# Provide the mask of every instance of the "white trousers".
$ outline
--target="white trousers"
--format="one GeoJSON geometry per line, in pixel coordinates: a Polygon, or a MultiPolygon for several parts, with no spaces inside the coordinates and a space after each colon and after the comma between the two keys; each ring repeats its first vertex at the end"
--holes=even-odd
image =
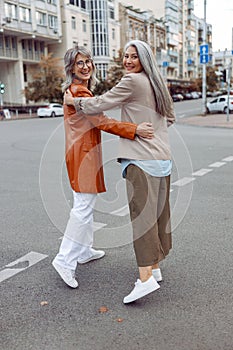
{"type": "Polygon", "coordinates": [[[70,269],[75,271],[78,259],[86,259],[93,255],[92,254],[91,250],[93,243],[93,212],[97,196],[97,194],[87,193],[79,193],[73,191],[73,207],[71,210],[69,219],[67,225],[60,247],[59,252],[55,258],[56,263],[63,267],[70,269]]]}

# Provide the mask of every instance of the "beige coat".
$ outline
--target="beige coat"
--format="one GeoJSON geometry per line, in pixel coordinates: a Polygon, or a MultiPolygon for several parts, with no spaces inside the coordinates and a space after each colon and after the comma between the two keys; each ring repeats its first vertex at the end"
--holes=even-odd
{"type": "Polygon", "coordinates": [[[122,121],[134,123],[139,123],[143,121],[151,122],[155,131],[155,135],[153,139],[144,139],[136,136],[134,141],[130,141],[126,139],[120,139],[119,158],[123,158],[141,160],[148,160],[152,159],[163,160],[167,160],[171,159],[171,155],[169,143],[167,126],[171,125],[176,120],[173,112],[173,108],[171,108],[171,115],[166,116],[165,118],[156,112],[156,103],[152,87],[149,80],[144,72],[132,73],[126,74],[116,86],[106,93],[98,97],[83,99],[75,99],[75,107],[77,111],[89,114],[99,113],[114,108],[121,108],[121,117],[122,121]]]}

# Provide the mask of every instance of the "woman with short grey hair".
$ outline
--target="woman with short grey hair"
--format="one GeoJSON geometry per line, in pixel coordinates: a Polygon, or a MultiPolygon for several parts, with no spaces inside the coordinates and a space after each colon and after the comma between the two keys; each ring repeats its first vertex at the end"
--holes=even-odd
{"type": "Polygon", "coordinates": [[[131,293],[124,298],[123,302],[126,304],[134,301],[160,288],[159,282],[163,279],[159,264],[168,254],[172,246],[169,197],[170,189],[170,176],[172,167],[171,154],[167,127],[173,124],[175,120],[173,108],[173,103],[165,82],[157,66],[153,52],[148,44],[139,40],[132,40],[125,46],[123,62],[126,73],[118,84],[105,94],[92,98],[72,98],[68,91],[64,95],[64,102],[75,106],[77,111],[90,115],[121,106],[121,121],[139,122],[143,116],[154,127],[154,137],[150,139],[135,138],[134,143],[124,139],[120,139],[119,161],[121,162],[123,175],[127,180],[127,189],[131,219],[133,229],[134,249],[139,270],[139,277],[131,293]]]}

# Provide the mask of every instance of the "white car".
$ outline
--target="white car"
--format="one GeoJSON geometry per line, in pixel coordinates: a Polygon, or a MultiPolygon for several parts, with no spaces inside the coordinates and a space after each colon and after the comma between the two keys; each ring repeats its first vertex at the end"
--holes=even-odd
{"type": "MultiPolygon", "coordinates": [[[[214,99],[207,103],[207,113],[212,113],[216,112],[216,113],[220,112],[227,113],[228,100],[228,96],[226,95],[222,96],[220,96],[214,99]]],[[[229,96],[229,112],[232,113],[233,113],[233,96],[229,96]]]]}
{"type": "Polygon", "coordinates": [[[37,112],[37,116],[41,118],[44,117],[53,117],[60,116],[64,115],[63,106],[60,104],[54,103],[52,103],[45,107],[38,108],[37,112]]]}

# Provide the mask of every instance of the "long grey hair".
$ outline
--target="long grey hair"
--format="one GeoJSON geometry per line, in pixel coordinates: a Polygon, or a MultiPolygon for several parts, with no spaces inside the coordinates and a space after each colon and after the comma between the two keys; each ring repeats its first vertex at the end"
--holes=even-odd
{"type": "Polygon", "coordinates": [[[125,51],[131,46],[135,47],[141,64],[149,80],[154,91],[155,98],[156,102],[156,110],[160,115],[165,116],[163,117],[173,115],[173,102],[170,94],[163,78],[160,72],[156,62],[155,57],[149,45],[145,42],[138,40],[132,40],[127,43],[123,51],[125,51]]]}
{"type": "MultiPolygon", "coordinates": [[[[65,92],[69,87],[72,83],[75,76],[73,72],[73,68],[76,60],[76,55],[81,54],[85,56],[89,59],[92,59],[91,53],[86,47],[82,46],[75,46],[75,47],[68,49],[64,57],[65,71],[66,79],[64,83],[62,85],[62,91],[65,92]]],[[[93,69],[91,77],[89,81],[88,82],[88,89],[90,90],[96,84],[97,80],[96,75],[96,71],[94,63],[92,61],[92,67],[93,69]]]]}

